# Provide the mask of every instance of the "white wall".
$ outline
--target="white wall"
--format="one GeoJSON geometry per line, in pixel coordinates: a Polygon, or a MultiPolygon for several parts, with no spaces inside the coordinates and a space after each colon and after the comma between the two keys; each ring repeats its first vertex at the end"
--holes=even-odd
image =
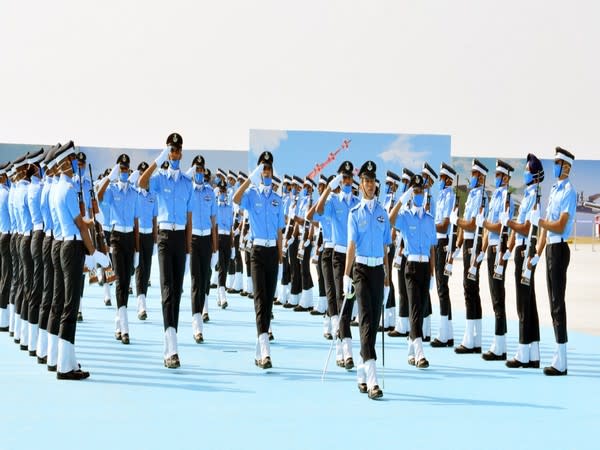
{"type": "Polygon", "coordinates": [[[553,0],[341,1],[307,0],[170,1],[82,0],[26,1],[0,0],[0,142],[52,142],[73,138],[79,145],[146,147],[160,147],[171,130],[181,131],[187,147],[242,149],[248,146],[248,128],[267,128],[439,133],[452,134],[454,155],[491,155],[521,156],[531,150],[546,158],[557,144],[572,150],[579,159],[597,157],[600,147],[599,122],[598,55],[600,2],[553,0]]]}

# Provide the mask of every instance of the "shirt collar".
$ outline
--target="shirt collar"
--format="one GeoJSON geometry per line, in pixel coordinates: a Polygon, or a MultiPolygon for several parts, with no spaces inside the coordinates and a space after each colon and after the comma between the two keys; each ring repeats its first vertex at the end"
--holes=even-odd
{"type": "Polygon", "coordinates": [[[557,188],[557,190],[561,190],[565,188],[566,185],[569,180],[568,176],[567,178],[566,178],[562,180],[558,180],[556,184],[557,188]]]}
{"type": "Polygon", "coordinates": [[[123,182],[119,181],[116,183],[119,190],[122,191],[127,191],[129,186],[129,183],[127,182],[123,182]]]}
{"type": "Polygon", "coordinates": [[[362,198],[364,199],[361,199],[361,204],[367,209],[372,213],[375,207],[376,203],[376,199],[374,198],[370,200],[367,200],[366,198],[362,198]]]}
{"type": "Polygon", "coordinates": [[[424,208],[423,206],[419,207],[417,207],[413,204],[410,209],[410,212],[414,215],[418,215],[419,219],[420,218],[423,216],[424,212],[424,208]]]}
{"type": "Polygon", "coordinates": [[[180,170],[174,170],[170,167],[166,170],[167,176],[169,178],[173,178],[176,182],[179,178],[180,174],[180,170]]]}
{"type": "Polygon", "coordinates": [[[262,184],[261,184],[258,189],[260,193],[266,195],[264,196],[269,196],[272,191],[272,187],[270,186],[266,186],[262,184]]]}

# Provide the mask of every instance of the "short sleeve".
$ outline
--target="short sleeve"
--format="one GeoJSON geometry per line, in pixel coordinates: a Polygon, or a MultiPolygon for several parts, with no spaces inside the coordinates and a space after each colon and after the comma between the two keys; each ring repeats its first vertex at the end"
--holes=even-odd
{"type": "Polygon", "coordinates": [[[384,232],[383,241],[384,245],[390,245],[392,241],[391,240],[391,235],[390,222],[388,217],[386,215],[385,220],[384,232]]]}
{"type": "Polygon", "coordinates": [[[187,192],[188,196],[186,204],[186,212],[188,213],[192,212],[193,206],[193,197],[194,199],[193,192],[193,188],[191,182],[187,185],[188,189],[187,192]]]}
{"type": "Polygon", "coordinates": [[[358,228],[356,220],[356,213],[352,210],[348,216],[348,238],[347,245],[349,246],[351,241],[357,242],[358,234],[358,228]]]}
{"type": "Polygon", "coordinates": [[[248,210],[251,202],[250,198],[251,196],[251,190],[246,190],[243,194],[240,203],[240,207],[245,210],[248,210]]]}
{"type": "Polygon", "coordinates": [[[150,193],[152,193],[157,194],[160,190],[160,174],[156,173],[158,174],[155,174],[150,177],[148,189],[150,193]]]}
{"type": "Polygon", "coordinates": [[[69,216],[74,219],[80,215],[78,200],[74,188],[70,187],[67,191],[65,199],[65,203],[68,210],[69,216]]]}

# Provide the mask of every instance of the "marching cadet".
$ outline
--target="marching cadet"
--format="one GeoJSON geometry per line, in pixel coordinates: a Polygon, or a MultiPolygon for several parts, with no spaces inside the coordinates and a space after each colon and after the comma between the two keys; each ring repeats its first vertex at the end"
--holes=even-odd
{"type": "Polygon", "coordinates": [[[539,225],[543,230],[536,254],[527,264],[535,267],[544,248],[546,248],[546,266],[548,291],[550,302],[550,308],[557,345],[551,365],[544,368],[544,374],[550,376],[560,376],[567,375],[567,331],[565,298],[567,271],[570,260],[570,251],[567,241],[571,233],[575,220],[577,193],[570,180],[569,176],[575,158],[573,154],[567,150],[557,146],[554,161],[554,176],[557,180],[551,190],[545,219],[539,218],[539,211],[530,215],[531,225],[539,225]]]}
{"type": "Polygon", "coordinates": [[[167,368],[180,368],[180,361],[177,351],[177,331],[184,274],[189,270],[189,257],[191,250],[192,224],[191,210],[192,186],[191,180],[184,176],[179,170],[182,153],[182,137],[177,133],[173,133],[168,136],[166,143],[167,146],[156,159],[141,176],[138,182],[139,186],[156,195],[158,206],[158,255],[160,275],[163,318],[165,334],[164,349],[164,363],[167,368]],[[168,160],[169,168],[162,172],[152,176],[157,167],[161,167],[168,160]]]}
{"type": "Polygon", "coordinates": [[[15,343],[19,343],[20,329],[16,330],[20,325],[20,319],[16,309],[17,300],[19,296],[19,290],[21,287],[21,278],[20,259],[18,253],[18,244],[20,237],[18,223],[18,219],[14,205],[14,199],[16,191],[17,173],[15,167],[16,159],[12,164],[10,169],[7,173],[10,182],[10,186],[8,196],[8,208],[10,219],[11,236],[10,243],[10,252],[12,264],[12,272],[10,289],[9,294],[9,336],[14,337],[15,343]]]}
{"type": "Polygon", "coordinates": [[[287,221],[286,225],[285,236],[288,240],[285,244],[287,248],[287,257],[290,271],[290,295],[288,301],[284,304],[284,308],[295,308],[299,303],[302,292],[302,283],[301,266],[298,257],[298,252],[300,243],[299,232],[299,228],[296,224],[300,218],[298,215],[300,209],[304,202],[305,192],[303,188],[303,180],[299,177],[294,175],[292,178],[292,184],[297,190],[297,194],[294,201],[289,206],[286,216],[287,221]]]}
{"type": "MultiPolygon", "coordinates": [[[[408,337],[410,329],[410,321],[408,296],[406,288],[405,269],[406,264],[405,243],[401,232],[399,232],[394,228],[396,235],[394,262],[393,266],[397,268],[398,288],[398,306],[399,311],[394,330],[388,332],[388,336],[393,337],[408,337]]],[[[407,191],[414,173],[410,169],[404,168],[401,180],[401,195],[407,191]]],[[[406,204],[401,206],[408,209],[410,201],[406,204]]]]}
{"type": "Polygon", "coordinates": [[[241,248],[243,248],[244,254],[244,264],[246,273],[245,280],[245,284],[240,294],[242,296],[246,296],[251,299],[254,299],[253,291],[253,287],[251,262],[252,238],[248,213],[249,212],[240,206],[240,209],[243,213],[243,219],[241,229],[241,248]]]}
{"type": "MultiPolygon", "coordinates": [[[[424,206],[426,210],[431,215],[435,217],[435,205],[432,194],[431,189],[438,177],[437,174],[431,166],[426,161],[423,165],[421,176],[422,175],[424,182],[424,206]]],[[[425,309],[424,313],[423,328],[424,328],[423,332],[424,334],[423,341],[428,343],[431,339],[431,324],[432,306],[430,293],[428,290],[427,299],[424,305],[425,309]]]]}
{"type": "Polygon", "coordinates": [[[523,199],[520,206],[518,216],[512,221],[506,212],[501,215],[502,224],[513,230],[510,241],[508,254],[514,253],[515,269],[516,303],[519,320],[519,344],[515,357],[505,362],[508,368],[540,368],[540,354],[539,345],[540,337],[539,320],[536,302],[535,283],[535,266],[531,267],[529,274],[529,284],[523,280],[523,274],[529,254],[535,252],[533,239],[531,239],[533,228],[529,219],[535,208],[539,210],[540,184],[544,179],[544,170],[541,162],[534,154],[528,154],[524,175],[524,182],[526,186],[523,199]]]}
{"type": "MultiPolygon", "coordinates": [[[[388,170],[386,174],[384,194],[385,196],[383,205],[388,215],[396,201],[395,196],[401,181],[400,177],[393,172],[388,170]]],[[[395,289],[391,276],[390,279],[390,286],[389,295],[386,300],[384,318],[382,325],[385,331],[391,332],[394,328],[395,324],[395,309],[396,305],[395,296],[395,289]]],[[[395,252],[396,231],[392,229],[392,242],[388,248],[388,253],[386,257],[388,261],[388,267],[391,275],[391,269],[395,252]]]]}
{"type": "MultiPolygon", "coordinates": [[[[243,269],[242,252],[240,246],[243,218],[243,214],[238,205],[233,202],[233,194],[236,192],[232,189],[228,189],[228,200],[233,209],[233,230],[234,238],[231,253],[231,258],[229,264],[228,276],[226,280],[227,293],[239,294],[242,290],[243,284],[243,269]]],[[[233,185],[236,189],[247,176],[241,170],[238,174],[237,182],[233,185]]]]}
{"type": "Polygon", "coordinates": [[[224,309],[228,306],[226,294],[226,283],[227,271],[233,249],[232,243],[234,240],[232,228],[233,224],[233,210],[227,190],[228,187],[226,181],[220,180],[217,184],[218,191],[217,202],[217,212],[216,221],[218,233],[218,253],[219,257],[218,266],[218,283],[217,305],[224,309]]]}
{"type": "MultiPolygon", "coordinates": [[[[219,185],[222,181],[227,187],[227,178],[228,174],[223,168],[218,168],[217,171],[214,182],[214,186],[210,186],[214,190],[215,199],[219,197],[220,191],[219,185]]],[[[212,270],[210,282],[210,288],[217,288],[220,269],[218,262],[217,263],[216,270],[212,270]]],[[[220,299],[218,291],[217,294],[217,305],[220,306],[220,299]]],[[[218,238],[217,240],[217,247],[218,245],[218,238]]]]}
{"type": "Polygon", "coordinates": [[[117,307],[115,338],[127,346],[130,342],[127,307],[132,271],[132,266],[135,270],[139,264],[139,232],[138,193],[128,181],[129,177],[130,157],[126,154],[121,154],[109,175],[100,185],[98,196],[99,204],[103,203],[110,206],[111,228],[111,237],[110,244],[115,273],[117,277],[115,288],[117,307]]]}
{"type": "MultiPolygon", "coordinates": [[[[147,320],[147,310],[146,299],[149,282],[152,263],[152,257],[155,252],[155,248],[157,240],[157,220],[158,208],[155,194],[147,191],[149,190],[138,187],[137,207],[139,231],[139,254],[133,257],[138,259],[139,263],[135,271],[135,277],[137,301],[137,315],[139,320],[147,320]]],[[[141,162],[133,173],[129,176],[129,182],[135,186],[141,175],[149,166],[146,162],[141,162]]]]}
{"type": "Polygon", "coordinates": [[[43,172],[41,167],[41,163],[45,156],[45,152],[43,148],[30,154],[28,160],[29,167],[28,172],[30,179],[27,195],[27,202],[33,226],[30,247],[30,252],[32,261],[31,284],[29,300],[28,321],[28,340],[27,345],[30,356],[36,357],[36,352],[38,339],[40,306],[42,298],[44,266],[43,265],[42,249],[43,241],[45,236],[43,218],[41,211],[41,196],[43,184],[42,182],[43,172]]]}
{"type": "MultiPolygon", "coordinates": [[[[87,218],[91,217],[89,210],[91,207],[91,198],[90,194],[91,188],[91,181],[86,177],[87,161],[87,157],[85,153],[81,151],[76,153],[77,166],[77,170],[74,175],[73,182],[76,192],[82,192],[82,198],[78,199],[83,202],[84,217],[87,218]]],[[[82,273],[81,296],[83,299],[85,283],[85,273],[82,273]]],[[[82,302],[80,300],[80,308],[77,319],[79,321],[83,320],[81,309],[82,302]]]]}
{"type": "MultiPolygon", "coordinates": [[[[330,182],[319,198],[316,210],[318,214],[331,220],[332,234],[332,241],[334,245],[332,260],[333,274],[336,297],[336,309],[330,308],[331,324],[333,335],[340,338],[336,342],[336,363],[339,367],[343,367],[347,370],[351,370],[354,366],[352,350],[352,337],[350,325],[354,300],[347,301],[344,305],[344,277],[347,258],[348,232],[348,217],[351,209],[355,207],[360,201],[352,192],[354,167],[350,161],[344,161],[338,169],[337,174],[330,182]],[[340,193],[330,196],[331,192],[340,187],[340,193]],[[341,310],[343,304],[345,310],[341,310]]],[[[353,272],[349,271],[349,275],[353,272]]]]}
{"type": "Polygon", "coordinates": [[[10,162],[6,162],[0,165],[0,332],[9,332],[9,317],[10,319],[9,306],[10,279],[12,272],[12,261],[10,253],[11,227],[8,200],[9,191],[7,171],[10,166],[10,162]]]}
{"type": "MultiPolygon", "coordinates": [[[[193,188],[190,203],[192,218],[191,258],[190,262],[191,282],[192,324],[193,337],[196,343],[203,343],[203,330],[202,325],[204,321],[208,321],[208,314],[206,302],[206,298],[210,284],[210,270],[214,272],[218,257],[218,246],[216,220],[217,208],[214,190],[209,183],[210,178],[206,178],[205,161],[202,156],[196,156],[192,162],[193,172],[193,188]]],[[[223,177],[217,177],[223,181],[223,177]]]]}
{"type": "Polygon", "coordinates": [[[452,236],[448,235],[450,222],[449,218],[455,206],[455,196],[452,186],[456,179],[456,171],[446,163],[442,163],[440,173],[438,184],[439,194],[436,202],[435,211],[435,223],[437,242],[435,249],[435,276],[436,284],[440,305],[440,320],[438,336],[431,341],[431,347],[454,347],[451,304],[448,283],[448,278],[444,273],[444,269],[448,252],[451,247],[452,236]]]}
{"type": "MultiPolygon", "coordinates": [[[[320,223],[314,216],[314,212],[317,204],[313,203],[312,207],[307,211],[306,220],[312,222],[315,230],[313,233],[313,255],[312,262],[316,265],[318,286],[318,295],[317,304],[310,313],[312,315],[325,315],[324,328],[324,337],[331,336],[330,327],[330,318],[326,315],[327,309],[326,285],[323,270],[322,257],[325,243],[331,240],[331,231],[329,222],[329,229],[325,231],[320,223]]],[[[327,186],[328,178],[321,174],[317,186],[319,197],[327,186]]]]}
{"type": "Polygon", "coordinates": [[[293,212],[296,208],[299,192],[299,187],[296,180],[293,176],[285,175],[283,185],[284,189],[283,202],[283,207],[286,224],[283,235],[283,272],[277,299],[274,304],[280,304],[289,307],[295,306],[291,297],[291,269],[290,264],[289,249],[293,242],[292,236],[294,227],[293,224],[294,217],[293,212]]]}
{"type": "Polygon", "coordinates": [[[389,275],[387,261],[387,247],[391,242],[390,223],[386,212],[380,203],[376,201],[375,192],[376,164],[372,161],[367,161],[362,165],[358,175],[361,179],[362,201],[350,210],[348,221],[347,251],[343,279],[343,291],[346,296],[351,295],[353,282],[358,302],[360,322],[360,353],[362,362],[358,367],[357,374],[359,392],[368,394],[369,399],[382,398],[383,393],[378,384],[376,370],[376,356],[375,346],[379,320],[383,301],[389,287],[389,275]]]}
{"type": "Polygon", "coordinates": [[[481,222],[487,208],[487,195],[485,191],[485,182],[488,171],[487,167],[478,160],[474,158],[471,170],[471,177],[469,183],[469,192],[464,211],[463,218],[457,218],[456,207],[450,216],[450,223],[463,229],[462,237],[458,239],[454,257],[458,256],[461,247],[463,247],[463,282],[466,310],[466,324],[465,331],[461,345],[455,348],[455,353],[459,354],[472,353],[481,353],[481,329],[482,315],[481,300],[479,292],[479,270],[477,270],[474,281],[469,278],[470,263],[472,258],[476,258],[474,266],[478,269],[483,257],[481,253],[481,239],[478,239],[477,232],[481,230],[476,224],[476,217],[479,216],[481,222]]]}
{"type": "Polygon", "coordinates": [[[411,181],[410,187],[403,195],[390,213],[390,221],[403,235],[406,247],[407,259],[405,270],[405,275],[410,313],[410,330],[408,350],[408,363],[419,368],[426,368],[430,366],[423,352],[423,316],[425,311],[424,304],[427,300],[431,278],[434,274],[436,237],[434,219],[425,208],[425,183],[421,175],[414,175],[411,181]],[[401,209],[402,205],[407,203],[410,198],[411,205],[410,209],[401,209]]]}
{"type": "Polygon", "coordinates": [[[303,199],[298,206],[295,219],[298,232],[298,248],[297,257],[299,261],[301,287],[302,291],[298,304],[293,310],[297,312],[303,312],[312,311],[313,307],[313,282],[310,270],[310,256],[313,246],[312,240],[314,231],[313,230],[312,222],[306,219],[308,210],[313,206],[313,193],[316,183],[311,179],[307,177],[304,181],[303,188],[303,199]]]}
{"type": "Polygon", "coordinates": [[[265,151],[259,157],[256,167],[245,182],[241,185],[234,195],[234,201],[247,211],[252,232],[253,244],[251,259],[257,331],[258,336],[256,350],[255,364],[259,367],[265,369],[273,367],[270,355],[269,330],[276,285],[282,274],[282,231],[285,225],[281,197],[272,190],[273,158],[271,152],[265,151]],[[254,186],[249,189],[251,182],[254,186]]]}
{"type": "MultiPolygon", "coordinates": [[[[506,360],[506,335],[507,329],[504,276],[505,264],[501,264],[497,269],[495,265],[497,254],[502,252],[501,245],[501,238],[502,224],[499,217],[506,209],[506,204],[509,204],[508,216],[512,218],[514,206],[508,190],[509,182],[514,168],[502,160],[497,160],[495,178],[495,190],[492,196],[488,212],[486,218],[483,222],[483,226],[487,231],[487,257],[488,281],[495,317],[495,335],[490,350],[482,354],[482,358],[487,361],[506,360]],[[500,269],[500,277],[493,276],[500,269]]],[[[505,259],[506,254],[500,256],[505,259]]]]}
{"type": "MultiPolygon", "coordinates": [[[[96,218],[101,221],[102,228],[104,232],[106,242],[110,249],[111,235],[111,205],[100,201],[98,206],[101,214],[96,218]]],[[[111,291],[111,283],[108,283],[105,279],[104,273],[100,268],[99,272],[101,276],[99,278],[99,283],[102,286],[104,295],[104,302],[105,306],[112,306],[111,291]]],[[[98,190],[103,180],[107,179],[112,169],[107,169],[104,175],[96,184],[95,189],[98,190]]],[[[112,262],[112,249],[109,252],[109,257],[112,262]]]]}
{"type": "Polygon", "coordinates": [[[80,214],[77,195],[72,183],[74,172],[77,166],[73,143],[71,141],[56,152],[55,157],[60,175],[55,194],[55,201],[63,239],[63,243],[60,249],[60,263],[64,277],[64,303],[60,320],[58,341],[57,379],[72,380],[81,380],[89,377],[90,373],[81,370],[77,361],[74,349],[77,318],[79,307],[83,267],[85,263],[88,267],[92,267],[97,263],[103,266],[109,266],[109,260],[107,256],[95,250],[89,232],[89,224],[84,221],[80,214]]]}

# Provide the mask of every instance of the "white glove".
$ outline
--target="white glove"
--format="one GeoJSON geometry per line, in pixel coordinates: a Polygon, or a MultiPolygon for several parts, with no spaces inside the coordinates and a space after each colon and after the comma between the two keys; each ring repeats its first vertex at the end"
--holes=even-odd
{"type": "Polygon", "coordinates": [[[138,180],[141,175],[139,171],[137,170],[136,170],[132,172],[132,173],[129,177],[129,182],[134,185],[136,184],[138,180]]]}
{"type": "Polygon", "coordinates": [[[456,207],[455,209],[453,209],[449,217],[449,221],[455,226],[457,225],[458,217],[458,211],[456,207]]]}
{"type": "Polygon", "coordinates": [[[434,276],[431,276],[430,279],[430,283],[429,290],[435,289],[433,288],[435,287],[434,280],[434,276]]]}
{"type": "Polygon", "coordinates": [[[475,266],[471,266],[468,271],[469,273],[470,274],[475,277],[477,274],[477,267],[475,266]]]}
{"type": "Polygon", "coordinates": [[[197,167],[193,166],[189,168],[185,173],[188,177],[193,179],[194,177],[194,173],[196,172],[196,168],[197,167]]]}
{"type": "Polygon", "coordinates": [[[287,246],[289,247],[294,242],[295,238],[292,236],[287,242],[287,246]]]}
{"type": "Polygon", "coordinates": [[[253,184],[258,187],[260,184],[262,180],[262,175],[264,164],[260,164],[250,173],[249,178],[252,183],[253,184]]]}
{"type": "Polygon", "coordinates": [[[159,169],[161,167],[163,163],[167,160],[170,150],[170,148],[166,147],[168,148],[164,148],[160,154],[155,160],[156,165],[159,169]]]}
{"type": "Polygon", "coordinates": [[[233,260],[236,258],[236,249],[234,248],[231,249],[231,254],[230,259],[233,260]]]}
{"type": "Polygon", "coordinates": [[[532,267],[536,266],[536,265],[539,261],[540,257],[536,254],[532,259],[531,257],[530,263],[532,267]]]}
{"type": "Polygon", "coordinates": [[[305,248],[309,246],[311,243],[311,241],[310,240],[306,240],[303,245],[305,248]]]}
{"type": "Polygon", "coordinates": [[[484,218],[483,214],[477,214],[475,221],[476,225],[479,228],[483,228],[484,218]]]}
{"type": "Polygon", "coordinates": [[[526,268],[525,268],[522,273],[522,279],[525,279],[530,280],[531,276],[531,270],[526,268]]]}
{"type": "Polygon", "coordinates": [[[446,263],[444,268],[444,272],[448,274],[449,277],[452,273],[452,269],[453,265],[449,263],[446,263]]]}
{"type": "Polygon", "coordinates": [[[157,246],[158,247],[156,243],[154,244],[153,245],[153,253],[151,254],[156,255],[158,250],[157,246]]]}
{"type": "Polygon", "coordinates": [[[133,261],[133,268],[136,269],[139,265],[139,252],[136,251],[134,254],[133,261]]]}
{"type": "Polygon", "coordinates": [[[503,266],[499,264],[495,267],[494,271],[496,275],[501,276],[503,275],[503,266]]]}
{"type": "Polygon", "coordinates": [[[530,212],[529,220],[532,225],[534,226],[538,226],[539,224],[540,214],[538,209],[535,209],[530,212]]]}
{"type": "Polygon", "coordinates": [[[186,254],[186,257],[184,269],[184,277],[187,276],[190,271],[190,253],[186,254]]]}
{"type": "Polygon", "coordinates": [[[478,255],[476,259],[477,264],[478,263],[481,263],[483,261],[484,257],[484,253],[482,250],[478,255]]]}
{"type": "Polygon", "coordinates": [[[278,282],[280,282],[282,280],[283,272],[283,265],[284,264],[280,263],[278,264],[277,281],[278,282]]]}
{"type": "Polygon", "coordinates": [[[457,247],[452,255],[452,258],[453,260],[458,258],[459,257],[461,252],[461,248],[457,247]]]}
{"type": "Polygon", "coordinates": [[[510,250],[507,249],[504,254],[503,256],[503,260],[506,261],[510,260],[511,254],[510,250]]]}
{"type": "Polygon", "coordinates": [[[91,270],[96,268],[96,263],[95,259],[93,255],[85,255],[85,261],[84,265],[89,269],[87,270],[91,270]]]}
{"type": "Polygon", "coordinates": [[[217,250],[216,252],[212,253],[210,265],[212,271],[214,272],[219,258],[219,251],[217,250]]]}
{"type": "Polygon", "coordinates": [[[399,202],[404,205],[406,204],[411,197],[413,193],[413,188],[411,187],[400,197],[399,202]]]}
{"type": "Polygon", "coordinates": [[[508,220],[510,219],[509,215],[506,211],[502,211],[504,212],[500,213],[499,220],[503,227],[506,227],[507,225],[508,220]]]}
{"type": "Polygon", "coordinates": [[[338,174],[330,181],[328,186],[332,191],[338,188],[343,178],[343,176],[342,174],[338,174]]]}
{"type": "Polygon", "coordinates": [[[384,307],[389,297],[390,291],[390,286],[384,286],[383,295],[383,303],[384,307]]]}
{"type": "Polygon", "coordinates": [[[344,295],[349,296],[352,292],[352,280],[349,276],[345,275],[343,277],[343,289],[344,295]]]}
{"type": "Polygon", "coordinates": [[[115,164],[112,169],[108,177],[110,181],[116,181],[118,177],[120,172],[120,168],[119,164],[115,164]]]}
{"type": "Polygon", "coordinates": [[[110,261],[109,257],[105,254],[97,250],[93,253],[92,257],[94,258],[95,263],[105,268],[110,266],[110,261]]]}

